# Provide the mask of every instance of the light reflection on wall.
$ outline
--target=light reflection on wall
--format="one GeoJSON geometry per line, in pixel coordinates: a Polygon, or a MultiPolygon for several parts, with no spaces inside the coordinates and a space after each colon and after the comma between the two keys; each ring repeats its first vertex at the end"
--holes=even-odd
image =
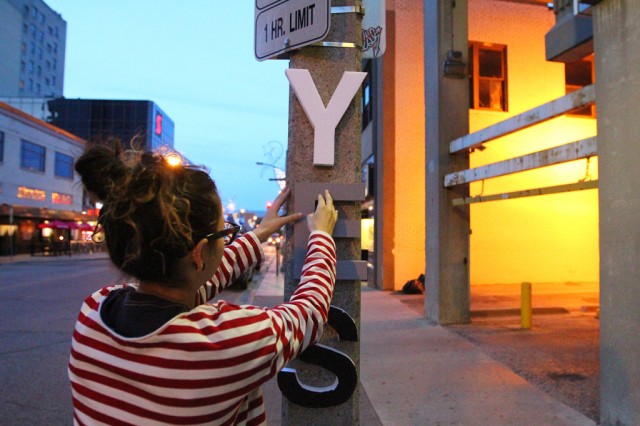
{"type": "MultiPolygon", "coordinates": [[[[586,281],[595,282],[599,280],[598,190],[586,190],[573,192],[475,204],[471,205],[471,237],[470,270],[471,284],[586,281]]],[[[469,3],[469,39],[507,44],[509,112],[505,113],[470,110],[470,133],[565,95],[565,64],[545,61],[545,35],[555,22],[553,12],[541,7],[501,2],[500,13],[496,13],[494,1],[476,0],[469,3]]],[[[539,151],[594,136],[597,132],[595,119],[564,116],[488,143],[484,151],[475,151],[469,159],[473,167],[539,151]]],[[[578,182],[582,179],[597,179],[597,157],[589,161],[581,160],[488,180],[470,185],[470,195],[485,195],[578,182]]]]}

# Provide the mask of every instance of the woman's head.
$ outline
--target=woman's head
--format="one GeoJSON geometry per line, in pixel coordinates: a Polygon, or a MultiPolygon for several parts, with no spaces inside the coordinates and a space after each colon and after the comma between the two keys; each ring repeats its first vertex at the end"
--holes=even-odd
{"type": "Polygon", "coordinates": [[[96,146],[91,148],[77,160],[75,167],[82,178],[83,186],[103,202],[99,223],[103,227],[110,257],[113,263],[124,272],[142,281],[156,281],[170,284],[170,280],[175,272],[179,260],[188,254],[202,237],[217,230],[221,223],[221,203],[215,184],[204,170],[190,166],[170,166],[162,155],[147,152],[143,153],[129,152],[123,154],[104,146],[96,146]]]}

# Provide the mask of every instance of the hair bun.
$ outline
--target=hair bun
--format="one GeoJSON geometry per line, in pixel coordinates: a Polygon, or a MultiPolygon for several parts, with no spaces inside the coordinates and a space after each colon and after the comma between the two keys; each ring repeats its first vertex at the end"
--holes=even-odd
{"type": "Polygon", "coordinates": [[[112,189],[127,176],[127,168],[114,149],[106,146],[93,146],[86,151],[75,163],[75,170],[80,174],[84,187],[89,191],[97,195],[100,200],[104,201],[107,197],[112,189]]]}

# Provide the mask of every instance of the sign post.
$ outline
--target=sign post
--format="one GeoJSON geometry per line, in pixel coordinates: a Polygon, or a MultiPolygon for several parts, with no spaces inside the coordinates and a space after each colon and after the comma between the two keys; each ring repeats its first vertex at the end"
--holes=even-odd
{"type": "MultiPolygon", "coordinates": [[[[293,189],[288,207],[290,211],[313,212],[315,197],[308,195],[326,189],[331,191],[340,218],[334,232],[338,262],[336,286],[328,325],[320,342],[301,359],[293,362],[278,380],[283,392],[282,425],[314,424],[349,425],[359,424],[359,368],[360,292],[361,280],[366,279],[366,266],[362,268],[360,244],[360,201],[364,196],[364,186],[361,182],[361,78],[362,36],[361,27],[363,12],[360,0],[333,0],[329,29],[322,42],[309,45],[301,49],[287,50],[290,61],[287,77],[291,84],[289,103],[289,135],[287,155],[287,185],[293,189]],[[298,389],[293,394],[287,391],[286,385],[298,389]]],[[[285,299],[289,298],[297,286],[300,274],[300,252],[305,250],[304,225],[288,227],[284,247],[285,299]]],[[[291,34],[283,17],[284,37],[291,34]]],[[[314,10],[321,10],[316,1],[314,10]]]]}

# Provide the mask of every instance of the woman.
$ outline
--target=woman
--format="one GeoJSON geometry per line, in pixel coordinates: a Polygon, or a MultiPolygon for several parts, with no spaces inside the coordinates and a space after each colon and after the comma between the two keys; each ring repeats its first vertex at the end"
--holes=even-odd
{"type": "Polygon", "coordinates": [[[170,167],[161,155],[149,153],[125,156],[105,147],[93,147],[80,157],[75,166],[86,189],[103,202],[99,223],[112,262],[124,273],[134,278],[136,283],[107,286],[89,296],[82,306],[73,335],[69,369],[73,398],[74,424],[265,424],[266,420],[260,385],[270,379],[292,359],[319,339],[326,321],[335,281],[335,245],[330,235],[338,217],[329,192],[318,196],[318,208],[307,219],[310,234],[307,255],[300,284],[289,302],[270,309],[208,301],[264,257],[260,243],[283,226],[301,218],[301,213],[280,217],[277,213],[290,193],[285,189],[275,201],[258,228],[235,239],[239,227],[224,223],[221,202],[214,183],[204,171],[188,166],[170,167]]]}

